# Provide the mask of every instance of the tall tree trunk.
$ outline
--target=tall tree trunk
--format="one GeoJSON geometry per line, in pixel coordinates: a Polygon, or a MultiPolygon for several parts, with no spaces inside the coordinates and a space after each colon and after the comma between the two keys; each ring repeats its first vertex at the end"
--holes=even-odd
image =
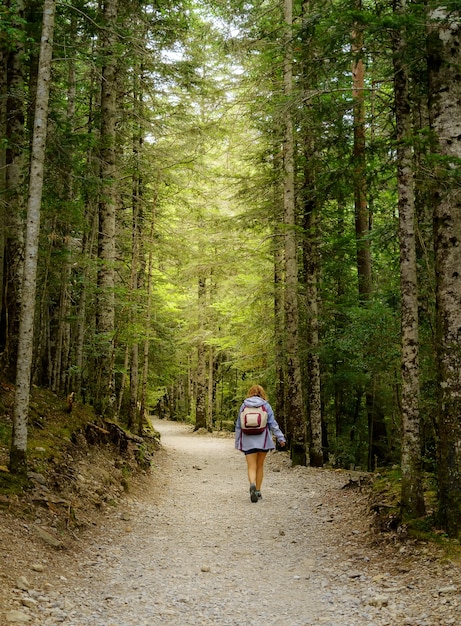
{"type": "Polygon", "coordinates": [[[95,396],[95,408],[101,415],[112,414],[115,407],[114,368],[115,297],[115,247],[116,225],[116,115],[117,80],[115,47],[117,42],[116,29],[118,6],[118,0],[107,0],[104,6],[104,21],[105,27],[102,33],[103,42],[102,51],[104,62],[102,72],[101,107],[100,160],[100,175],[101,187],[99,205],[98,258],[99,258],[97,312],[96,316],[98,344],[97,365],[97,384],[95,396]]]}
{"type": "Polygon", "coordinates": [[[449,11],[445,6],[432,6],[428,15],[428,40],[429,102],[431,126],[434,136],[435,163],[434,224],[434,245],[435,249],[437,337],[439,392],[438,421],[438,476],[440,521],[450,536],[460,538],[461,532],[461,353],[461,217],[460,171],[459,166],[461,158],[461,10],[454,7],[449,11]]]}
{"type": "MultiPolygon", "coordinates": [[[[2,315],[0,321],[0,345],[2,369],[10,375],[16,361],[19,320],[19,314],[24,266],[24,222],[23,218],[24,200],[24,180],[26,168],[26,159],[24,107],[24,48],[21,38],[14,46],[10,46],[6,52],[7,78],[7,115],[6,138],[7,142],[6,157],[6,209],[5,271],[4,278],[2,315]]],[[[20,0],[16,3],[10,2],[6,3],[14,17],[13,22],[18,31],[23,28],[24,12],[24,1],[20,0]]]]}
{"type": "Polygon", "coordinates": [[[286,353],[287,371],[285,399],[286,405],[286,415],[290,445],[291,458],[294,465],[307,465],[306,440],[306,422],[304,408],[299,351],[298,271],[295,200],[294,167],[294,144],[292,112],[290,101],[293,86],[292,67],[292,0],[284,0],[285,40],[284,69],[284,93],[287,100],[284,123],[283,161],[284,167],[284,222],[286,230],[285,240],[285,310],[286,353]]]}
{"type": "Polygon", "coordinates": [[[275,401],[273,405],[276,418],[287,439],[287,449],[289,449],[291,437],[287,422],[285,400],[286,363],[285,358],[286,351],[285,340],[285,303],[284,299],[285,279],[285,260],[284,251],[285,247],[284,232],[284,207],[281,187],[279,182],[281,169],[283,164],[283,154],[281,149],[274,150],[273,163],[274,170],[273,175],[272,193],[274,212],[273,260],[274,266],[274,333],[275,355],[275,401]]]}
{"type": "MultiPolygon", "coordinates": [[[[352,71],[353,85],[354,149],[354,182],[355,222],[357,250],[358,287],[360,299],[365,302],[370,298],[372,291],[370,243],[369,238],[369,229],[370,219],[367,200],[365,122],[365,68],[363,58],[363,34],[360,27],[356,27],[352,36],[352,43],[353,65],[352,71]]],[[[362,0],[354,0],[355,10],[360,11],[362,7],[362,0]]]]}
{"type": "Polygon", "coordinates": [[[274,289],[275,355],[276,378],[275,393],[275,412],[276,418],[283,432],[286,434],[288,445],[290,444],[290,436],[286,421],[285,398],[285,344],[284,321],[284,273],[283,269],[284,263],[284,249],[283,240],[280,228],[276,228],[274,242],[274,289]]]}
{"type": "MultiPolygon", "coordinates": [[[[79,288],[75,330],[73,340],[73,348],[71,355],[75,373],[71,382],[72,390],[81,396],[83,402],[86,402],[88,392],[93,390],[89,378],[88,372],[90,368],[88,360],[84,360],[85,340],[88,325],[95,326],[94,321],[87,319],[87,306],[89,287],[92,282],[90,265],[88,261],[96,256],[98,226],[99,220],[96,194],[88,190],[85,199],[85,228],[83,234],[80,256],[81,263],[77,266],[79,288]]],[[[93,106],[100,107],[100,102],[94,103],[94,99],[90,97],[88,110],[87,131],[90,146],[96,142],[99,130],[94,127],[93,115],[93,106]]],[[[98,175],[99,163],[94,150],[90,147],[86,153],[86,169],[95,180],[98,175]]],[[[96,79],[92,71],[90,83],[90,94],[95,90],[96,79]]]]}
{"type": "Polygon", "coordinates": [[[142,435],[143,425],[142,419],[140,417],[138,401],[139,385],[139,345],[136,340],[131,347],[130,381],[130,395],[129,418],[130,424],[135,426],[139,435],[142,435]]]}
{"type": "MultiPolygon", "coordinates": [[[[419,344],[418,321],[418,299],[415,230],[415,202],[413,164],[413,151],[411,146],[412,128],[407,59],[406,32],[400,28],[393,33],[395,110],[397,133],[397,172],[399,219],[400,263],[402,366],[402,459],[401,509],[404,516],[421,517],[425,512],[421,471],[422,467],[419,402],[419,344]]],[[[407,11],[407,0],[394,0],[394,11],[396,15],[405,16],[407,11]]]]}
{"type": "Polygon", "coordinates": [[[319,347],[318,292],[317,286],[319,270],[317,245],[318,237],[317,213],[315,203],[315,188],[312,179],[312,166],[307,159],[313,154],[310,150],[306,158],[306,164],[304,179],[304,225],[305,235],[303,245],[304,267],[306,297],[307,349],[308,353],[307,362],[308,391],[307,395],[310,437],[309,442],[309,451],[310,465],[314,467],[323,467],[322,430],[321,389],[319,347]]]}
{"type": "MultiPolygon", "coordinates": [[[[335,425],[335,433],[337,441],[344,433],[346,424],[345,415],[345,383],[337,377],[341,366],[335,361],[333,364],[332,372],[334,383],[334,403],[335,425]]],[[[345,211],[346,201],[340,196],[337,203],[336,232],[339,239],[343,238],[345,234],[345,211]]],[[[335,276],[334,297],[337,302],[342,302],[345,292],[345,277],[342,271],[337,271],[335,276]]],[[[334,326],[337,332],[343,332],[344,322],[344,317],[339,308],[334,315],[334,326]]],[[[344,250],[341,246],[337,254],[336,263],[338,268],[342,267],[345,262],[345,257],[344,250]]]]}
{"type": "MultiPolygon", "coordinates": [[[[365,73],[362,26],[357,24],[352,35],[353,69],[352,67],[353,93],[354,145],[353,151],[354,163],[354,175],[353,179],[354,189],[356,252],[359,300],[362,305],[368,302],[372,295],[371,247],[370,242],[370,213],[367,200],[366,158],[366,130],[365,107],[365,73]]],[[[365,398],[368,426],[368,469],[372,471],[373,465],[375,432],[374,423],[374,396],[373,391],[375,381],[371,380],[365,398]]],[[[354,0],[354,8],[357,12],[362,10],[362,0],[354,0]]]]}
{"type": "MultiPolygon", "coordinates": [[[[124,412],[125,407],[124,402],[126,399],[126,391],[129,378],[128,374],[130,366],[130,353],[131,355],[130,346],[126,342],[124,356],[124,361],[120,383],[118,391],[118,397],[116,414],[114,415],[114,419],[119,420],[121,416],[124,412]]],[[[128,415],[127,426],[130,430],[134,424],[130,422],[130,414],[128,409],[128,415]]]]}
{"type": "MultiPolygon", "coordinates": [[[[310,114],[309,107],[305,107],[301,127],[302,139],[304,146],[304,166],[301,198],[302,198],[304,234],[303,241],[303,262],[304,268],[307,359],[307,399],[309,439],[309,457],[310,465],[316,467],[323,467],[322,430],[321,389],[319,348],[318,291],[319,261],[318,248],[318,216],[315,163],[315,139],[310,124],[310,114]]],[[[308,93],[311,83],[310,77],[311,73],[310,42],[308,20],[313,9],[309,0],[305,0],[302,5],[303,33],[302,86],[304,93],[308,93]]]]}
{"type": "Polygon", "coordinates": [[[25,474],[27,470],[27,430],[32,362],[37,266],[41,204],[43,185],[50,83],[55,10],[55,0],[45,0],[43,10],[43,22],[38,72],[36,105],[35,109],[29,187],[24,271],[20,321],[13,426],[13,433],[10,454],[10,470],[16,473],[25,474]]]}
{"type": "Polygon", "coordinates": [[[207,430],[212,433],[213,430],[213,414],[214,380],[214,360],[213,347],[209,345],[208,352],[208,387],[207,418],[207,430]]]}
{"type": "MultiPolygon", "coordinates": [[[[4,298],[5,257],[6,237],[6,215],[7,215],[5,198],[6,188],[6,147],[3,143],[0,147],[0,327],[3,316],[4,298]]],[[[7,137],[7,52],[0,43],[0,137],[7,137]]],[[[0,351],[1,349],[1,338],[0,340],[0,351]]]]}
{"type": "Polygon", "coordinates": [[[140,412],[143,419],[147,417],[147,396],[148,382],[149,362],[150,330],[150,324],[152,313],[152,294],[151,296],[152,284],[153,254],[153,248],[155,229],[155,220],[156,198],[154,197],[152,208],[151,223],[148,244],[147,278],[146,283],[147,298],[146,307],[146,335],[143,348],[143,360],[142,383],[141,389],[140,412]]]}
{"type": "MultiPolygon", "coordinates": [[[[142,104],[143,100],[141,87],[143,76],[143,68],[141,64],[134,78],[133,95],[133,108],[136,118],[139,122],[136,126],[133,138],[133,159],[132,192],[133,217],[132,224],[132,258],[131,287],[132,321],[135,328],[142,323],[139,318],[140,302],[142,282],[141,278],[145,264],[142,260],[143,256],[143,245],[142,227],[144,218],[143,203],[144,187],[141,164],[144,139],[141,123],[142,117],[142,104]]],[[[145,415],[140,406],[139,363],[140,343],[138,338],[140,333],[135,332],[134,343],[132,349],[131,369],[130,374],[130,416],[135,421],[139,436],[143,433],[145,415]]]]}
{"type": "MultiPolygon", "coordinates": [[[[86,402],[87,391],[86,368],[84,357],[87,309],[87,297],[90,272],[87,262],[81,270],[80,289],[77,308],[73,358],[75,367],[75,378],[72,387],[75,392],[81,395],[83,402],[86,402]]],[[[85,233],[83,238],[81,254],[82,258],[92,258],[92,252],[95,247],[98,220],[95,208],[90,204],[90,209],[88,212],[88,225],[89,233],[85,233]]]]}
{"type": "MultiPolygon", "coordinates": [[[[57,332],[55,354],[53,368],[52,390],[62,393],[66,391],[70,381],[68,369],[69,364],[71,324],[69,320],[71,313],[71,278],[73,259],[71,243],[71,226],[63,225],[63,241],[62,246],[63,260],[61,273],[60,296],[57,323],[57,332]]],[[[70,58],[68,69],[67,102],[66,119],[70,132],[74,131],[75,102],[76,90],[75,59],[70,58]]],[[[72,173],[70,168],[65,173],[65,201],[70,206],[74,200],[74,186],[72,173]]],[[[76,16],[72,15],[72,29],[76,30],[76,16]]]]}
{"type": "Polygon", "coordinates": [[[198,298],[199,334],[197,352],[196,387],[195,431],[201,428],[207,428],[207,403],[206,398],[207,394],[206,377],[206,347],[203,336],[204,332],[204,313],[206,306],[206,279],[203,275],[198,278],[198,298]]]}
{"type": "Polygon", "coordinates": [[[68,309],[69,299],[68,295],[70,272],[70,267],[67,260],[65,259],[61,273],[61,281],[60,299],[56,317],[57,326],[55,344],[55,351],[51,366],[51,388],[53,392],[59,392],[62,372],[63,349],[63,345],[65,329],[65,323],[69,313],[69,307],[68,309]]]}
{"type": "MultiPolygon", "coordinates": [[[[140,242],[141,238],[140,223],[141,184],[138,159],[139,155],[138,151],[140,140],[138,136],[134,138],[135,170],[132,183],[132,209],[133,213],[132,224],[132,261],[130,287],[132,311],[131,316],[131,321],[135,328],[138,323],[139,277],[140,255],[140,242]]],[[[130,423],[137,426],[138,434],[142,434],[143,425],[138,406],[139,384],[139,353],[138,334],[136,331],[131,350],[130,385],[130,402],[129,419],[130,423]]]]}

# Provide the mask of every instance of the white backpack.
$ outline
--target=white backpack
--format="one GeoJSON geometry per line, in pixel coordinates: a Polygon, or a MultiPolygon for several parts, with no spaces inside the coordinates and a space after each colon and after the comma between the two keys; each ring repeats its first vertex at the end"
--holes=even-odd
{"type": "Polygon", "coordinates": [[[252,407],[244,406],[244,407],[240,415],[240,424],[242,432],[246,434],[254,434],[254,435],[263,433],[267,426],[268,420],[268,414],[266,408],[262,405],[258,407],[252,407]]]}

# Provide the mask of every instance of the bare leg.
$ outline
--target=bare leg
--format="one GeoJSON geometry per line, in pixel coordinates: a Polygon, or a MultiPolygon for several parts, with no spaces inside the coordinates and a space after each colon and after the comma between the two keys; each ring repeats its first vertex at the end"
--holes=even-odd
{"type": "Polygon", "coordinates": [[[263,480],[264,474],[264,463],[266,458],[267,452],[258,452],[255,456],[257,457],[256,462],[256,475],[255,479],[257,491],[260,491],[263,480]]]}
{"type": "Polygon", "coordinates": [[[247,462],[248,478],[250,484],[257,483],[257,465],[258,453],[252,453],[254,454],[249,454],[245,456],[247,462]]]}

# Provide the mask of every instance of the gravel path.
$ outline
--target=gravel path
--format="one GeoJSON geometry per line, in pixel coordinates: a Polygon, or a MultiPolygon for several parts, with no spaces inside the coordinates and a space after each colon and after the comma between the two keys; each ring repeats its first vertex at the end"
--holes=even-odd
{"type": "Polygon", "coordinates": [[[105,626],[208,625],[285,626],[318,625],[335,626],[424,626],[461,624],[459,566],[434,559],[422,546],[407,559],[406,547],[370,548],[368,523],[362,514],[359,491],[340,488],[349,480],[349,473],[291,467],[286,453],[271,453],[267,459],[262,501],[254,504],[249,499],[244,457],[234,449],[232,437],[192,433],[191,427],[171,422],[155,422],[155,426],[162,434],[162,446],[149,488],[142,496],[131,499],[105,519],[103,526],[71,561],[64,576],[40,590],[28,591],[34,602],[28,612],[32,625],[105,626]]]}

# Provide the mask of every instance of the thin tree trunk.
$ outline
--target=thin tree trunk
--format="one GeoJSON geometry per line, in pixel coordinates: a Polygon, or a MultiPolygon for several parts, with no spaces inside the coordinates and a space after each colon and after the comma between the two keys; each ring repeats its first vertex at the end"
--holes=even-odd
{"type": "Polygon", "coordinates": [[[192,414],[192,412],[196,406],[196,386],[193,378],[192,363],[192,358],[190,354],[188,358],[189,363],[188,370],[188,384],[189,390],[190,406],[190,410],[192,414]]]}
{"type": "Polygon", "coordinates": [[[44,0],[43,20],[34,122],[29,186],[23,289],[21,305],[14,412],[12,441],[10,453],[10,470],[16,473],[25,474],[27,470],[27,427],[29,404],[32,361],[36,286],[38,248],[40,224],[40,214],[43,184],[51,68],[55,10],[55,0],[44,0]]]}
{"type": "MultiPolygon", "coordinates": [[[[123,407],[127,385],[128,377],[128,373],[130,366],[130,347],[128,343],[125,345],[124,362],[121,378],[118,396],[117,408],[115,418],[118,421],[122,415],[123,407]]],[[[128,421],[127,425],[130,430],[133,424],[129,422],[130,418],[128,411],[128,421]]]]}
{"type": "MultiPolygon", "coordinates": [[[[24,194],[23,190],[26,167],[24,104],[24,73],[23,69],[24,57],[23,43],[19,40],[13,48],[7,51],[7,115],[6,138],[7,142],[6,157],[6,192],[5,197],[7,205],[6,220],[5,263],[6,271],[4,276],[2,317],[0,321],[0,334],[1,364],[4,371],[10,374],[16,362],[20,306],[24,265],[24,222],[23,218],[24,194]]],[[[16,27],[20,31],[24,18],[24,0],[19,0],[15,3],[16,27]]],[[[9,7],[14,3],[8,2],[9,7]]]]}
{"type": "Polygon", "coordinates": [[[461,56],[461,11],[453,7],[450,11],[441,6],[428,10],[428,55],[430,120],[435,142],[434,149],[437,154],[434,171],[435,182],[434,197],[434,245],[435,249],[438,374],[439,389],[438,424],[438,458],[439,514],[441,523],[451,537],[461,538],[461,377],[461,207],[459,165],[461,158],[461,82],[460,78],[461,56]]]}
{"type": "MultiPolygon", "coordinates": [[[[74,357],[76,374],[73,389],[76,393],[81,395],[83,403],[85,402],[87,393],[84,356],[86,326],[87,296],[89,277],[90,274],[88,264],[85,264],[82,270],[82,275],[76,318],[75,341],[75,352],[74,357]]],[[[93,206],[93,214],[90,216],[89,233],[84,235],[81,253],[83,258],[92,256],[92,251],[95,246],[97,223],[97,217],[95,208],[93,206]]]]}
{"type": "MultiPolygon", "coordinates": [[[[143,343],[143,359],[141,379],[140,409],[140,414],[143,420],[146,420],[148,416],[147,400],[148,380],[149,356],[149,339],[150,338],[146,337],[143,343]]],[[[149,315],[146,316],[146,323],[149,319],[149,315]]]]}
{"type": "MultiPolygon", "coordinates": [[[[137,307],[139,296],[138,292],[140,255],[140,239],[141,235],[140,230],[140,186],[139,171],[137,170],[133,176],[133,190],[132,197],[133,207],[132,230],[132,261],[130,285],[131,301],[132,307],[131,316],[131,322],[135,327],[138,321],[137,316],[137,307]]],[[[129,419],[130,425],[136,425],[138,429],[138,433],[142,435],[142,421],[139,420],[138,402],[139,384],[139,345],[136,335],[131,350],[130,385],[130,398],[129,419]]],[[[137,162],[137,143],[140,139],[135,137],[135,159],[137,162]]],[[[139,167],[136,163],[135,168],[139,167]]]]}
{"type": "MultiPolygon", "coordinates": [[[[363,59],[363,32],[357,27],[352,37],[353,69],[352,67],[353,89],[354,144],[354,185],[355,207],[355,222],[357,250],[358,289],[361,300],[365,301],[370,298],[372,291],[370,241],[369,238],[369,227],[370,219],[367,200],[366,165],[365,119],[365,69],[363,59]]],[[[354,0],[355,8],[359,12],[362,8],[362,0],[354,0]]]]}
{"type": "MultiPolygon", "coordinates": [[[[273,405],[277,421],[287,439],[287,449],[289,449],[291,436],[287,425],[285,405],[285,371],[286,367],[285,358],[285,315],[284,292],[285,281],[284,232],[284,208],[280,185],[277,181],[272,186],[274,213],[273,259],[274,269],[274,335],[275,357],[275,401],[273,405]]],[[[283,160],[282,150],[278,150],[274,155],[274,180],[278,181],[280,175],[279,168],[283,160]]]]}
{"type": "MultiPolygon", "coordinates": [[[[367,198],[366,161],[366,130],[365,107],[365,67],[363,59],[363,34],[361,26],[357,25],[352,34],[353,69],[352,67],[353,93],[354,147],[353,151],[354,161],[354,193],[355,215],[356,250],[359,301],[363,305],[371,299],[372,293],[371,251],[370,236],[370,215],[367,198]]],[[[365,403],[368,423],[368,470],[371,471],[373,466],[374,438],[374,397],[372,391],[374,387],[374,381],[370,380],[370,387],[367,391],[365,403]]],[[[354,8],[357,12],[362,10],[362,0],[354,0],[354,8]]]]}
{"type": "Polygon", "coordinates": [[[309,450],[310,465],[314,467],[323,467],[322,430],[321,389],[319,347],[318,312],[318,294],[317,285],[319,269],[318,262],[317,242],[318,238],[316,209],[314,200],[315,192],[310,173],[311,166],[307,165],[305,173],[305,183],[308,187],[304,190],[309,196],[304,201],[304,222],[305,236],[303,245],[306,297],[307,350],[308,402],[309,428],[310,434],[309,450]]]}
{"type": "Polygon", "coordinates": [[[298,296],[298,271],[296,229],[295,196],[294,173],[294,148],[293,123],[290,100],[293,86],[292,69],[292,0],[284,0],[284,17],[286,30],[284,64],[284,93],[287,100],[284,123],[284,138],[283,153],[284,175],[284,222],[286,230],[285,239],[285,319],[287,372],[285,393],[286,413],[291,458],[294,465],[307,465],[306,442],[306,424],[303,399],[301,372],[299,354],[299,319],[298,296]]]}
{"type": "MultiPolygon", "coordinates": [[[[318,215],[315,164],[315,142],[312,132],[309,128],[309,122],[305,121],[301,128],[304,145],[304,170],[302,196],[302,200],[304,224],[303,253],[305,292],[305,306],[307,333],[307,397],[309,440],[309,453],[310,465],[316,467],[323,467],[322,430],[321,389],[319,348],[318,311],[318,287],[319,266],[318,243],[318,215]]],[[[309,46],[307,21],[310,15],[311,9],[309,1],[303,1],[303,19],[306,35],[303,41],[303,64],[302,75],[303,90],[307,92],[310,86],[309,76],[310,72],[309,46]]],[[[308,118],[309,112],[307,108],[304,113],[304,119],[308,118]]]]}
{"type": "Polygon", "coordinates": [[[146,337],[144,341],[143,354],[143,363],[142,382],[140,406],[140,412],[144,420],[147,415],[147,400],[148,378],[149,365],[150,325],[152,313],[152,295],[151,297],[152,283],[153,255],[153,246],[155,230],[155,204],[156,200],[154,199],[152,207],[151,224],[148,245],[147,279],[146,288],[147,292],[146,315],[146,337]]]}
{"type": "MultiPolygon", "coordinates": [[[[132,322],[135,328],[140,323],[139,314],[141,278],[142,269],[141,265],[142,255],[141,250],[142,246],[143,196],[143,184],[141,166],[143,139],[142,127],[138,123],[133,138],[133,157],[134,169],[132,179],[132,203],[133,207],[132,236],[131,298],[132,308],[132,322]]],[[[137,331],[132,348],[132,354],[130,376],[130,417],[136,425],[138,434],[142,435],[144,424],[144,416],[139,403],[140,388],[139,381],[139,355],[140,349],[137,331]]],[[[139,79],[143,76],[142,65],[134,78],[133,99],[133,109],[137,119],[142,120],[142,96],[139,79]]]]}
{"type": "Polygon", "coordinates": [[[68,391],[69,379],[69,367],[70,345],[71,325],[69,320],[71,313],[71,265],[70,260],[71,254],[69,241],[66,244],[68,258],[65,262],[65,268],[63,268],[63,277],[61,290],[62,296],[62,305],[60,313],[62,317],[60,319],[60,345],[61,351],[59,372],[60,370],[60,375],[57,384],[59,392],[64,393],[68,391]]]}
{"type": "Polygon", "coordinates": [[[129,421],[131,425],[136,427],[138,434],[142,436],[143,424],[142,420],[140,418],[138,402],[139,384],[139,345],[136,340],[131,347],[130,383],[130,394],[129,417],[129,421]]]}
{"type": "MultiPolygon", "coordinates": [[[[77,322],[74,335],[72,356],[75,373],[74,381],[71,381],[73,390],[81,395],[82,401],[86,402],[88,390],[88,361],[84,360],[85,337],[87,330],[87,309],[88,289],[91,282],[91,274],[90,265],[87,261],[96,255],[96,243],[99,218],[94,194],[88,193],[85,199],[86,209],[85,222],[86,226],[83,237],[80,257],[82,262],[77,271],[79,272],[78,281],[80,288],[79,292],[76,318],[77,322]]],[[[87,171],[96,178],[99,165],[91,147],[87,152],[86,159],[87,171]]],[[[93,98],[90,96],[87,126],[87,133],[90,138],[98,133],[97,129],[93,126],[93,98]]],[[[92,72],[91,79],[91,93],[94,89],[95,79],[92,72]]],[[[90,139],[89,144],[93,145],[94,140],[90,139]]],[[[90,327],[95,328],[93,320],[90,327]]]]}
{"type": "MultiPolygon", "coordinates": [[[[339,380],[338,373],[341,365],[334,361],[333,366],[334,394],[335,430],[336,440],[336,444],[338,444],[339,439],[343,434],[345,423],[344,415],[345,415],[344,407],[345,385],[343,381],[339,380]]],[[[337,210],[336,231],[339,239],[344,238],[345,228],[345,207],[346,203],[341,196],[338,200],[337,210]]],[[[345,290],[345,281],[342,271],[336,272],[335,289],[334,295],[337,302],[341,302],[344,296],[345,290]]],[[[334,316],[334,325],[339,332],[342,332],[344,324],[344,318],[338,309],[334,316]]],[[[337,267],[341,267],[345,263],[344,250],[340,249],[339,253],[336,260],[337,267]]]]}
{"type": "Polygon", "coordinates": [[[208,391],[207,414],[207,430],[211,433],[213,430],[213,404],[214,370],[213,366],[214,362],[213,347],[209,345],[208,354],[208,391]]]}
{"type": "Polygon", "coordinates": [[[63,324],[66,313],[66,299],[64,281],[64,277],[66,273],[66,263],[64,263],[63,271],[61,273],[61,289],[59,306],[57,312],[57,321],[56,344],[55,351],[50,364],[51,372],[50,388],[55,393],[59,391],[59,383],[61,378],[62,356],[63,330],[64,332],[63,324]]]}
{"type": "MultiPolygon", "coordinates": [[[[52,330],[53,322],[51,318],[49,279],[52,263],[52,245],[48,245],[46,249],[41,255],[42,261],[41,260],[40,282],[41,288],[37,297],[36,324],[37,332],[34,341],[34,358],[32,383],[38,385],[45,385],[51,389],[53,376],[52,330]]],[[[55,230],[55,219],[52,225],[52,230],[55,230]]]]}
{"type": "MultiPolygon", "coordinates": [[[[402,459],[401,509],[404,516],[421,517],[425,512],[421,471],[422,465],[421,450],[419,399],[419,348],[418,325],[418,299],[415,230],[415,203],[413,165],[413,151],[410,143],[412,136],[411,110],[408,87],[408,68],[405,60],[407,53],[405,32],[400,29],[393,32],[394,56],[394,82],[397,140],[397,173],[399,216],[401,309],[402,365],[402,459]]],[[[394,12],[403,17],[406,13],[407,0],[394,0],[394,12]]]]}
{"type": "Polygon", "coordinates": [[[196,403],[195,430],[202,428],[207,428],[207,415],[206,409],[207,405],[206,398],[207,391],[206,382],[206,346],[203,339],[204,325],[204,310],[206,306],[206,280],[204,276],[200,276],[198,282],[198,295],[199,335],[197,350],[196,390],[196,403]]]}
{"type": "MultiPolygon", "coordinates": [[[[6,204],[4,199],[6,191],[6,147],[3,143],[0,147],[0,328],[4,309],[4,288],[5,266],[6,228],[6,204]]],[[[7,137],[7,55],[6,50],[0,44],[0,137],[7,137]]],[[[1,338],[0,340],[0,351],[1,349],[1,338]]]]}
{"type": "Polygon", "coordinates": [[[95,408],[101,415],[112,414],[115,407],[114,366],[115,300],[115,260],[116,210],[117,203],[116,196],[116,116],[117,80],[115,47],[117,42],[116,31],[118,0],[107,0],[104,6],[103,56],[104,64],[102,71],[100,155],[100,173],[101,187],[99,205],[98,258],[99,258],[97,312],[96,316],[98,344],[97,367],[97,380],[95,408]]]}
{"type": "Polygon", "coordinates": [[[285,399],[285,347],[284,324],[284,274],[283,270],[284,262],[284,249],[283,240],[280,228],[276,228],[275,234],[274,251],[274,318],[275,326],[274,330],[275,338],[275,359],[276,375],[275,398],[275,412],[276,418],[282,430],[285,434],[287,438],[287,445],[290,445],[290,435],[286,422],[285,399]]]}
{"type": "MultiPolygon", "coordinates": [[[[68,369],[69,365],[71,325],[69,320],[71,313],[71,280],[73,257],[71,242],[71,232],[69,227],[65,227],[63,241],[64,260],[61,275],[60,302],[59,310],[57,343],[54,372],[54,385],[56,390],[62,393],[66,391],[70,382],[68,369]]],[[[66,117],[70,130],[74,128],[76,86],[75,63],[74,59],[69,59],[67,95],[67,106],[66,117]]],[[[66,173],[65,187],[66,191],[66,200],[69,205],[74,201],[74,189],[72,173],[69,169],[66,173]]],[[[76,16],[72,15],[72,28],[76,29],[76,16]]]]}

